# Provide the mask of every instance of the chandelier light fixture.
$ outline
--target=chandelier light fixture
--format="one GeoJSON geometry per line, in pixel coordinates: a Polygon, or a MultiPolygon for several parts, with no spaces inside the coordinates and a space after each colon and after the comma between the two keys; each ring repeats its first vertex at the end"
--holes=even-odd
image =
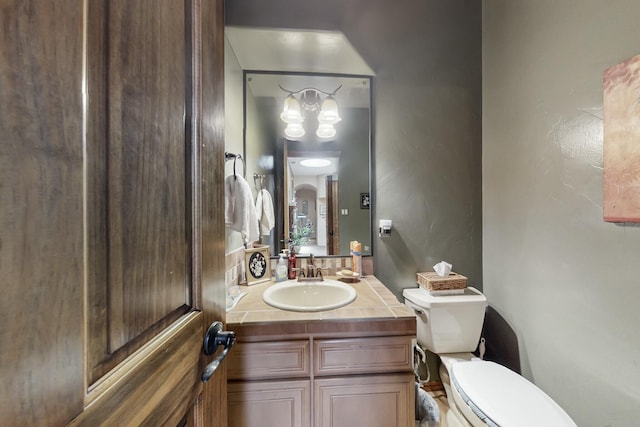
{"type": "Polygon", "coordinates": [[[284,101],[283,109],[280,115],[281,120],[287,124],[284,131],[286,137],[293,139],[301,139],[305,134],[305,129],[303,125],[307,114],[313,114],[317,112],[317,118],[318,126],[316,132],[316,136],[324,139],[333,138],[336,134],[335,124],[341,121],[337,103],[334,97],[337,92],[341,89],[342,84],[332,92],[326,92],[316,88],[310,87],[295,91],[291,91],[280,86],[278,87],[289,94],[284,101]]]}

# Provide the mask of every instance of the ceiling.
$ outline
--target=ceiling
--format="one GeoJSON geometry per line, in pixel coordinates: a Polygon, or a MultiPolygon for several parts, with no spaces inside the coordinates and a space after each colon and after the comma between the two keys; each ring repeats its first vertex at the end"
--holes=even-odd
{"type": "Polygon", "coordinates": [[[273,29],[226,26],[225,33],[231,47],[242,69],[246,71],[265,71],[279,74],[255,74],[247,84],[255,97],[274,97],[279,101],[284,99],[287,94],[279,85],[291,91],[295,91],[309,87],[314,87],[330,93],[342,85],[335,97],[340,106],[368,107],[370,96],[369,80],[365,78],[356,78],[352,76],[374,76],[373,71],[355,49],[343,33],[336,31],[321,31],[282,29],[273,29]],[[313,73],[340,75],[353,77],[323,76],[312,76],[313,73]]]}
{"type": "Polygon", "coordinates": [[[337,173],[339,165],[339,158],[323,156],[321,158],[331,161],[331,165],[320,167],[306,167],[301,165],[300,162],[306,159],[310,159],[314,157],[304,156],[306,157],[288,157],[287,161],[294,176],[307,176],[328,175],[337,173]]]}
{"type": "Polygon", "coordinates": [[[336,74],[373,75],[373,71],[355,49],[343,33],[336,31],[322,31],[279,29],[273,29],[226,26],[224,32],[242,68],[246,70],[305,72],[336,74]]]}

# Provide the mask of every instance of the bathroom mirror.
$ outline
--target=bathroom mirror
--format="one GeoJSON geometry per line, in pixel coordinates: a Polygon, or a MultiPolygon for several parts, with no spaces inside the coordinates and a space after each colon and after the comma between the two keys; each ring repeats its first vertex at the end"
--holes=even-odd
{"type": "Polygon", "coordinates": [[[371,76],[299,72],[245,71],[243,75],[244,109],[244,152],[247,179],[257,193],[263,189],[270,193],[274,207],[275,225],[269,234],[261,236],[261,243],[270,246],[273,256],[289,245],[294,245],[300,255],[312,253],[317,256],[348,255],[350,241],[357,240],[362,243],[363,255],[371,255],[372,228],[371,223],[371,76]],[[287,98],[300,106],[302,118],[293,120],[294,125],[304,127],[285,135],[288,125],[281,118],[287,98]],[[332,98],[337,106],[340,119],[327,131],[320,126],[327,116],[318,116],[327,98],[332,98]]]}

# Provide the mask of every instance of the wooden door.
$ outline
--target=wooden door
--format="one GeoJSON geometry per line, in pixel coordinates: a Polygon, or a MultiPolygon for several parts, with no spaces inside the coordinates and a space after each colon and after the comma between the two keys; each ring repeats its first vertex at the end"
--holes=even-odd
{"type": "Polygon", "coordinates": [[[213,320],[225,320],[224,293],[223,161],[223,0],[55,0],[2,0],[0,65],[0,280],[3,295],[0,306],[0,425],[202,425],[221,426],[226,424],[226,377],[224,366],[204,385],[199,379],[208,357],[201,356],[203,333],[213,320]]]}
{"type": "Polygon", "coordinates": [[[339,242],[339,228],[338,195],[338,181],[333,179],[333,176],[329,175],[326,179],[327,209],[327,255],[335,255],[339,254],[340,247],[339,242]]]}

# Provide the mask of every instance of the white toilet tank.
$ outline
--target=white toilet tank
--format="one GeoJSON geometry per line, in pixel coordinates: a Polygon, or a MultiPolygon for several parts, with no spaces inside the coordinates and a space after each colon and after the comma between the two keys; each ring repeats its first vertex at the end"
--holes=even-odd
{"type": "Polygon", "coordinates": [[[486,297],[479,291],[472,287],[466,287],[464,294],[435,296],[430,294],[425,288],[416,288],[404,289],[403,293],[405,304],[415,312],[417,317],[417,339],[420,345],[436,354],[449,353],[472,352],[476,349],[479,341],[487,305],[486,297]]]}

